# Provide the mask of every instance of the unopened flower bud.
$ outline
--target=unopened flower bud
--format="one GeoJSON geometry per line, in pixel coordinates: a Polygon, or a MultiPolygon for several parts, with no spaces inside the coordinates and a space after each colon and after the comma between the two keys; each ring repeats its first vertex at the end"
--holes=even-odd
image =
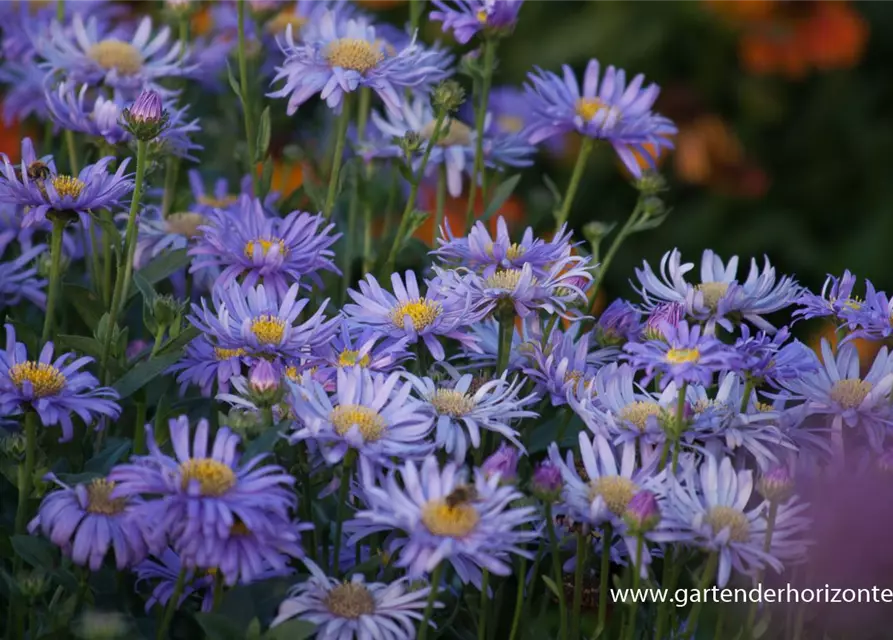
{"type": "Polygon", "coordinates": [[[628,504],[624,512],[623,517],[625,522],[635,534],[645,533],[654,529],[660,521],[661,517],[660,509],[655,494],[647,490],[643,490],[634,495],[628,504]]]}
{"type": "Polygon", "coordinates": [[[436,112],[444,111],[450,113],[457,111],[465,99],[465,94],[464,90],[459,83],[453,80],[448,80],[439,84],[434,90],[432,98],[432,105],[436,112]]]}
{"type": "Polygon", "coordinates": [[[25,454],[27,442],[25,435],[19,431],[10,431],[0,428],[0,434],[4,434],[0,438],[0,451],[5,457],[17,460],[22,460],[25,454]]]}
{"type": "Polygon", "coordinates": [[[179,321],[182,314],[185,309],[185,302],[181,302],[169,295],[161,295],[154,300],[153,307],[153,314],[155,319],[159,326],[170,326],[179,321]]]}
{"type": "Polygon", "coordinates": [[[760,494],[767,500],[774,503],[779,503],[787,501],[793,493],[794,485],[791,474],[787,466],[779,465],[771,469],[762,475],[757,484],[757,488],[760,494]]]}
{"type": "Polygon", "coordinates": [[[167,126],[169,115],[163,110],[160,94],[153,90],[144,90],[137,98],[131,107],[122,112],[123,125],[136,139],[144,141],[151,141],[158,137],[167,126]]]}
{"type": "Polygon", "coordinates": [[[658,305],[650,314],[645,323],[644,336],[647,340],[658,340],[663,341],[666,339],[663,332],[663,325],[668,324],[675,327],[682,321],[685,315],[684,306],[678,303],[673,302],[658,305]]]}
{"type": "Polygon", "coordinates": [[[45,592],[47,585],[46,577],[42,571],[33,571],[32,572],[20,574],[17,581],[18,588],[22,595],[28,600],[32,600],[38,598],[45,592]]]}
{"type": "Polygon", "coordinates": [[[402,137],[396,138],[396,142],[406,156],[411,156],[417,152],[421,148],[422,140],[421,136],[418,132],[412,131],[407,131],[402,137]]]}
{"type": "Polygon", "coordinates": [[[500,482],[507,483],[511,483],[515,481],[517,477],[517,468],[520,452],[517,448],[510,446],[503,442],[494,453],[484,460],[481,469],[487,478],[491,477],[494,474],[499,474],[500,482]]]}
{"type": "Polygon", "coordinates": [[[541,500],[545,502],[555,502],[560,498],[563,487],[563,483],[560,469],[548,460],[539,464],[534,470],[531,482],[531,488],[534,495],[541,500]]]}
{"type": "Polygon", "coordinates": [[[646,219],[655,218],[663,215],[666,211],[666,206],[662,199],[655,196],[649,196],[644,199],[642,203],[643,213],[643,217],[646,219]]]}
{"type": "Polygon", "coordinates": [[[259,359],[252,367],[249,373],[248,382],[252,400],[257,406],[268,407],[277,403],[281,398],[283,391],[281,387],[281,373],[275,365],[264,359],[259,359]]]}
{"type": "Polygon", "coordinates": [[[648,171],[643,173],[641,177],[635,180],[634,185],[639,192],[645,196],[652,196],[657,194],[666,190],[666,181],[660,173],[648,171]]]}

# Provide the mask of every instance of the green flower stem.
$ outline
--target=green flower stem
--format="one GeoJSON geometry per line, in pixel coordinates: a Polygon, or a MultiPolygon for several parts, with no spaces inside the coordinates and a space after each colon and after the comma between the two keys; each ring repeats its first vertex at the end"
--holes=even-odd
{"type": "MultiPolygon", "coordinates": [[[[576,565],[574,579],[574,592],[572,610],[571,637],[575,639],[580,639],[580,618],[582,603],[584,573],[587,562],[589,546],[586,541],[586,534],[580,529],[577,534],[576,565]]],[[[607,552],[603,552],[603,559],[602,563],[604,566],[604,557],[609,554],[609,547],[607,552]]],[[[611,525],[606,525],[606,532],[611,525]]]]}
{"type": "Polygon", "coordinates": [[[26,531],[28,512],[28,502],[32,491],[34,470],[36,461],[37,431],[38,415],[33,411],[27,411],[25,415],[25,432],[26,444],[24,465],[21,469],[18,486],[19,493],[15,525],[15,532],[23,535],[26,531]]]}
{"type": "MultiPolygon", "coordinates": [[[[764,553],[769,553],[778,511],[778,502],[773,500],[769,505],[769,509],[767,517],[767,525],[764,538],[763,549],[764,553]]],[[[749,604],[748,614],[746,620],[744,638],[750,638],[758,610],[758,602],[753,602],[749,604]]],[[[763,580],[764,571],[759,569],[754,579],[754,584],[758,584],[763,580]]]]}
{"type": "Polygon", "coordinates": [[[60,288],[62,255],[62,240],[65,221],[61,219],[54,219],[52,228],[51,241],[51,264],[47,302],[41,341],[44,345],[50,338],[52,333],[55,314],[55,310],[60,288]]]}
{"type": "Polygon", "coordinates": [[[162,217],[165,218],[170,215],[172,209],[178,178],[180,159],[174,156],[170,156],[167,160],[165,171],[164,186],[162,197],[162,217]]]}
{"type": "Polygon", "coordinates": [[[560,623],[560,636],[561,640],[567,640],[567,610],[566,601],[563,584],[561,556],[558,540],[555,530],[551,503],[545,504],[545,516],[552,557],[552,565],[553,581],[558,592],[560,623]]]}
{"type": "Polygon", "coordinates": [[[68,154],[70,176],[77,177],[79,173],[79,165],[77,157],[77,152],[76,143],[73,130],[66,129],[64,133],[65,141],[68,154]]]}
{"type": "Polygon", "coordinates": [[[436,191],[435,219],[433,227],[432,240],[432,248],[437,249],[437,241],[443,221],[446,196],[446,166],[443,163],[438,169],[438,175],[436,191]]]}
{"type": "Polygon", "coordinates": [[[134,423],[133,442],[133,455],[144,455],[146,452],[146,435],[145,430],[147,406],[145,396],[141,393],[140,399],[136,403],[136,418],[134,423]]]}
{"type": "Polygon", "coordinates": [[[420,22],[424,7],[425,0],[410,0],[409,4],[410,12],[410,21],[411,27],[410,34],[414,35],[419,28],[420,22]]]}
{"type": "MultiPolygon", "coordinates": [[[[715,624],[713,638],[716,640],[720,640],[724,637],[722,635],[725,619],[726,607],[719,607],[718,610],[716,622],[715,624]]],[[[742,637],[747,638],[751,638],[747,633],[742,637]]]]}
{"type": "Polygon", "coordinates": [[[604,278],[615,255],[634,226],[639,220],[641,213],[644,209],[639,201],[623,226],[615,237],[599,267],[595,276],[590,295],[590,315],[594,314],[599,292],[604,282],[604,278]]]}
{"type": "Polygon", "coordinates": [[[680,448],[680,439],[681,435],[684,430],[684,412],[687,387],[687,383],[683,383],[683,385],[680,389],[677,397],[676,418],[674,428],[673,446],[672,467],[672,472],[675,476],[678,464],[678,456],[680,448]]]}
{"type": "Polygon", "coordinates": [[[126,297],[126,291],[132,275],[134,253],[136,248],[137,220],[144,183],[148,142],[140,140],[137,143],[137,155],[135,183],[125,234],[125,241],[119,262],[111,304],[109,310],[109,321],[101,354],[100,367],[102,378],[105,381],[116,323],[126,297]]]}
{"type": "MultiPolygon", "coordinates": [[[[545,554],[546,549],[546,545],[538,545],[538,547],[533,566],[531,571],[532,581],[525,597],[523,605],[525,612],[529,610],[532,605],[532,601],[533,595],[536,589],[536,581],[539,576],[539,570],[543,555],[545,554]]],[[[548,600],[548,598],[543,598],[543,600],[548,600]]]]}
{"type": "Polygon", "coordinates": [[[489,596],[489,571],[485,568],[482,573],[482,583],[480,597],[480,605],[478,631],[478,640],[486,640],[486,627],[490,601],[489,596]]]}
{"type": "Polygon", "coordinates": [[[556,232],[561,226],[567,222],[572,204],[583,174],[587,160],[594,146],[594,139],[589,137],[584,137],[581,144],[572,174],[571,179],[565,194],[560,208],[556,215],[556,232]]]}
{"type": "Polygon", "coordinates": [[[503,313],[499,323],[498,336],[499,341],[497,358],[496,371],[497,376],[501,375],[507,368],[511,349],[512,340],[514,332],[514,314],[511,312],[507,313],[503,313]]]}
{"type": "Polygon", "coordinates": [[[213,597],[212,612],[217,612],[219,610],[223,595],[224,587],[224,580],[223,573],[218,569],[215,573],[213,592],[213,597]]]}
{"type": "MultiPolygon", "coordinates": [[[[103,253],[102,299],[107,309],[110,306],[113,288],[112,273],[113,261],[112,244],[113,238],[111,234],[103,232],[102,237],[103,253]]],[[[107,209],[100,212],[103,219],[109,226],[114,224],[111,212],[107,209]]]]}
{"type": "MultiPolygon", "coordinates": [[[[698,584],[698,590],[703,593],[714,580],[718,563],[718,556],[717,552],[711,552],[708,557],[700,580],[698,584]]],[[[690,612],[685,626],[687,635],[692,638],[695,632],[699,615],[703,604],[700,600],[694,603],[690,612]]]]}
{"type": "MultiPolygon", "coordinates": [[[[663,570],[660,585],[669,591],[675,584],[673,577],[674,555],[672,546],[669,546],[666,552],[663,565],[663,570]]],[[[668,604],[662,601],[658,607],[655,640],[663,640],[666,624],[671,614],[667,608],[668,604]]],[[[661,468],[664,468],[662,463],[661,468]]]]}
{"type": "Polygon", "coordinates": [[[744,394],[743,392],[739,412],[743,414],[747,412],[750,397],[754,389],[754,384],[752,378],[748,375],[745,382],[744,394]]]}
{"type": "Polygon", "coordinates": [[[326,219],[330,219],[335,204],[339,183],[340,174],[351,111],[351,97],[349,93],[345,93],[342,99],[341,112],[336,123],[336,136],[326,200],[324,205],[323,214],[326,219]]]}
{"type": "Polygon", "coordinates": [[[604,630],[607,618],[607,599],[609,584],[611,541],[612,543],[614,533],[612,524],[609,522],[603,526],[602,541],[602,549],[600,571],[600,583],[597,630],[604,630]]]}
{"type": "Polygon", "coordinates": [[[160,325],[156,331],[153,338],[153,346],[149,357],[150,359],[155,357],[162,346],[164,341],[164,335],[167,328],[165,325],[160,325]]]}
{"type": "Polygon", "coordinates": [[[184,566],[180,571],[173,591],[165,609],[164,614],[156,635],[156,640],[166,640],[168,636],[167,632],[169,628],[176,610],[185,585],[187,569],[184,566]]]}
{"type": "Polygon", "coordinates": [[[101,276],[102,272],[101,259],[101,254],[99,250],[99,239],[97,231],[98,224],[91,224],[89,232],[90,234],[89,243],[85,242],[86,251],[90,254],[90,259],[88,263],[90,282],[94,291],[99,299],[103,299],[102,283],[101,276]]]}
{"type": "Polygon", "coordinates": [[[238,24],[238,59],[240,78],[240,89],[247,143],[248,153],[247,166],[252,181],[253,195],[258,196],[260,192],[258,173],[255,165],[257,161],[256,152],[256,133],[251,106],[250,94],[248,87],[248,72],[245,31],[245,22],[246,0],[237,0],[238,24]]]}
{"type": "Polygon", "coordinates": [[[419,188],[424,175],[432,151],[440,137],[447,114],[445,110],[441,110],[437,115],[432,134],[425,146],[418,173],[414,177],[409,196],[406,202],[404,209],[389,255],[385,264],[384,273],[388,274],[392,272],[396,261],[396,257],[403,243],[411,213],[414,208],[419,188]]]}
{"type": "Polygon", "coordinates": [[[333,574],[338,575],[340,567],[340,554],[342,539],[343,524],[345,517],[345,507],[348,499],[351,479],[355,460],[357,455],[355,449],[349,449],[344,459],[342,476],[338,494],[337,515],[334,544],[333,565],[333,574]]]}
{"type": "Polygon", "coordinates": [[[497,42],[494,38],[485,38],[483,45],[483,67],[480,85],[480,95],[475,114],[476,118],[475,125],[476,147],[472,175],[469,186],[469,194],[466,213],[466,234],[474,224],[475,199],[478,179],[480,178],[482,201],[486,195],[483,143],[485,119],[488,108],[489,96],[496,56],[497,42]]]}
{"type": "MultiPolygon", "coordinates": [[[[399,174],[396,170],[392,170],[392,177],[386,200],[384,215],[383,228],[381,234],[381,238],[387,238],[389,235],[393,226],[393,221],[395,210],[395,205],[399,182],[399,174]]],[[[368,268],[363,271],[370,272],[368,268]]]]}
{"type": "Polygon", "coordinates": [[[56,19],[60,24],[64,24],[65,14],[65,0],[57,0],[56,5],[56,19]]]}
{"type": "MultiPolygon", "coordinates": [[[[635,593],[639,588],[641,577],[641,563],[643,547],[643,536],[639,534],[636,541],[635,562],[633,566],[632,585],[632,592],[635,593]]],[[[636,617],[638,605],[638,601],[634,599],[628,612],[628,623],[624,635],[624,640],[634,640],[636,627],[636,617]]]]}
{"type": "Polygon", "coordinates": [[[426,640],[427,634],[429,627],[429,621],[433,612],[434,606],[444,569],[445,564],[442,560],[432,573],[430,581],[430,590],[416,640],[426,640]]]}
{"type": "MultiPolygon", "coordinates": [[[[524,607],[524,602],[526,570],[526,558],[522,556],[518,567],[517,576],[517,587],[515,607],[510,631],[509,640],[515,640],[519,628],[522,610],[524,607]]],[[[534,576],[537,574],[534,571],[534,576]]]]}
{"type": "MultiPolygon", "coordinates": [[[[357,220],[359,213],[361,201],[360,186],[360,179],[354,180],[354,186],[348,211],[348,218],[346,230],[343,239],[344,243],[341,266],[343,286],[340,292],[341,296],[341,304],[343,305],[346,298],[346,292],[351,282],[351,268],[353,261],[353,250],[355,243],[357,220]]],[[[360,91],[357,118],[357,141],[363,142],[371,105],[371,90],[367,87],[363,87],[360,91]]],[[[368,227],[364,232],[364,253],[366,249],[365,239],[369,232],[368,227]]],[[[369,162],[364,167],[364,173],[368,176],[369,162]]],[[[366,210],[371,211],[367,206],[366,210]]]]}

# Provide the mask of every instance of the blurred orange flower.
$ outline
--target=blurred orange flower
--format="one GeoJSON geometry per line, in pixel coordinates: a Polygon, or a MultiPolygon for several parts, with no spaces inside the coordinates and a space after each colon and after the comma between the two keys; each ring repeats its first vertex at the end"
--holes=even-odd
{"type": "Polygon", "coordinates": [[[13,163],[18,162],[20,158],[21,139],[29,134],[18,121],[7,125],[1,117],[0,120],[0,152],[5,153],[13,163]]]}
{"type": "Polygon", "coordinates": [[[356,0],[359,5],[371,10],[387,10],[406,2],[406,0],[356,0]]]}
{"type": "MultiPolygon", "coordinates": [[[[856,339],[852,341],[859,355],[862,370],[865,371],[870,367],[876,355],[882,346],[882,342],[863,339],[856,339]]],[[[836,349],[837,345],[837,337],[834,326],[830,324],[825,324],[808,342],[809,346],[821,357],[821,351],[820,346],[822,337],[827,339],[830,345],[836,349]]]]}
{"type": "MultiPolygon", "coordinates": [[[[423,186],[419,194],[419,208],[431,213],[413,236],[429,245],[433,240],[435,220],[436,193],[434,188],[423,186]]],[[[462,236],[465,226],[468,197],[464,194],[458,198],[454,198],[447,195],[444,208],[444,219],[448,222],[453,233],[462,236]]],[[[511,196],[502,206],[497,215],[492,216],[488,222],[488,226],[492,234],[496,234],[497,218],[502,215],[511,229],[513,224],[523,220],[525,213],[523,201],[519,197],[511,196]]],[[[484,209],[483,201],[478,190],[475,204],[474,213],[476,219],[483,215],[484,209]]]]}

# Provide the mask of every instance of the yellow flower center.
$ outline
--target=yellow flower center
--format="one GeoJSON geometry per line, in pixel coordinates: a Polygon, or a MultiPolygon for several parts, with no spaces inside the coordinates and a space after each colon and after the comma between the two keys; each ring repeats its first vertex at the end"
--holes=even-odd
{"type": "Polygon", "coordinates": [[[699,361],[700,357],[700,353],[698,349],[680,348],[681,349],[671,348],[666,355],[666,361],[671,364],[675,364],[694,363],[699,361]]]}
{"type": "Polygon", "coordinates": [[[270,34],[275,35],[285,33],[288,26],[292,26],[293,34],[298,34],[306,23],[307,19],[296,14],[292,11],[288,10],[283,10],[267,22],[266,29],[270,34]]]}
{"type": "Polygon", "coordinates": [[[201,495],[219,497],[235,486],[237,481],[236,476],[232,469],[225,464],[214,459],[202,458],[192,458],[180,464],[181,486],[184,490],[188,488],[191,481],[195,480],[199,483],[201,495]]]}
{"type": "Polygon", "coordinates": [[[299,382],[299,376],[297,366],[291,365],[285,368],[285,377],[294,382],[299,382]]]}
{"type": "Polygon", "coordinates": [[[460,417],[465,415],[471,411],[474,407],[475,403],[472,397],[459,391],[452,389],[438,389],[429,400],[439,414],[455,417],[460,417]]]}
{"type": "Polygon", "coordinates": [[[87,51],[87,56],[93,60],[101,67],[106,70],[116,70],[120,75],[131,76],[140,72],[143,67],[143,59],[138,49],[131,44],[115,39],[105,39],[91,46],[87,51]]]}
{"type": "Polygon", "coordinates": [[[700,399],[693,404],[692,407],[693,412],[697,414],[701,414],[708,410],[712,408],[722,408],[724,404],[713,399],[700,399]]]}
{"type": "Polygon", "coordinates": [[[356,425],[366,442],[375,442],[382,437],[386,429],[385,419],[374,410],[365,406],[348,404],[335,407],[329,417],[337,434],[344,436],[356,425]]]}
{"type": "Polygon", "coordinates": [[[523,119],[517,116],[503,115],[497,118],[497,124],[502,130],[511,133],[518,133],[523,129],[524,125],[523,119]]]}
{"type": "Polygon", "coordinates": [[[598,98],[584,98],[586,97],[578,99],[576,106],[576,113],[586,121],[591,120],[601,110],[608,107],[603,101],[598,98]]]}
{"type": "Polygon", "coordinates": [[[859,379],[846,379],[835,382],[830,392],[830,398],[846,409],[852,409],[858,407],[872,389],[873,385],[867,381],[859,379]]]}
{"type": "Polygon", "coordinates": [[[525,247],[517,243],[513,243],[506,251],[506,258],[509,260],[515,260],[523,256],[526,251],[525,247]]]}
{"type": "Polygon", "coordinates": [[[405,316],[411,317],[413,327],[418,331],[425,328],[436,320],[442,312],[441,304],[422,299],[424,300],[413,300],[399,305],[392,310],[390,314],[391,320],[395,326],[401,329],[405,329],[405,316]]]}
{"type": "Polygon", "coordinates": [[[458,538],[464,537],[473,531],[478,522],[480,517],[474,506],[468,503],[462,503],[451,506],[441,499],[435,499],[426,503],[422,510],[421,521],[432,534],[440,536],[458,538]]]}
{"type": "Polygon", "coordinates": [[[623,420],[635,425],[640,431],[644,431],[650,417],[659,415],[661,411],[661,407],[656,402],[648,401],[634,401],[621,409],[619,416],[623,420]]]}
{"type": "Polygon", "coordinates": [[[354,366],[367,367],[370,363],[370,358],[368,353],[359,358],[359,351],[346,349],[340,353],[338,360],[338,367],[347,367],[354,366]]]}
{"type": "Polygon", "coordinates": [[[367,588],[362,584],[351,582],[344,582],[331,590],[325,598],[324,603],[331,613],[340,618],[357,619],[361,616],[373,614],[376,610],[374,598],[367,588]]]}
{"type": "Polygon", "coordinates": [[[758,411],[763,412],[771,412],[775,410],[772,404],[757,401],[755,405],[758,411]]]}
{"type": "Polygon", "coordinates": [[[476,17],[479,22],[483,24],[487,23],[488,16],[487,12],[485,9],[481,9],[476,13],[476,17]]]}
{"type": "Polygon", "coordinates": [[[249,241],[244,248],[244,255],[249,258],[252,258],[257,247],[260,246],[262,255],[266,256],[270,250],[274,245],[278,245],[278,251],[279,255],[284,257],[286,255],[287,251],[284,241],[282,239],[274,238],[269,240],[265,239],[257,239],[249,241]]]}
{"type": "Polygon", "coordinates": [[[709,282],[696,285],[696,290],[702,293],[704,305],[712,310],[716,309],[720,300],[726,293],[729,287],[728,283],[720,282],[709,282]]]}
{"type": "Polygon", "coordinates": [[[285,323],[277,317],[268,314],[264,314],[254,319],[251,324],[251,330],[260,343],[264,344],[273,345],[281,343],[285,332],[285,323]]]}
{"type": "Polygon", "coordinates": [[[219,361],[227,360],[232,358],[239,357],[246,355],[246,350],[241,348],[235,349],[229,349],[217,347],[214,347],[215,358],[219,361]]]}
{"type": "Polygon", "coordinates": [[[584,379],[585,375],[584,371],[576,370],[571,370],[565,373],[564,380],[565,383],[572,382],[576,386],[580,381],[584,379]]]}
{"type": "Polygon", "coordinates": [[[226,208],[234,204],[238,201],[238,197],[234,195],[226,195],[220,198],[218,198],[211,196],[204,195],[198,197],[197,202],[202,205],[213,208],[226,208]]]}
{"type": "MultiPolygon", "coordinates": [[[[467,125],[457,120],[450,118],[446,118],[442,127],[440,135],[436,144],[443,147],[450,146],[455,146],[470,145],[472,129],[467,125]]],[[[421,130],[419,134],[422,139],[427,141],[431,139],[434,133],[436,121],[429,121],[421,130]]]]}
{"type": "Polygon", "coordinates": [[[385,58],[380,51],[376,50],[372,44],[365,40],[356,38],[340,38],[329,43],[326,48],[324,54],[329,63],[333,67],[338,67],[356,71],[363,74],[375,67],[385,58]]]}
{"type": "Polygon", "coordinates": [[[620,476],[604,476],[589,482],[589,496],[590,502],[598,497],[602,498],[610,511],[616,515],[622,515],[634,495],[638,492],[639,488],[633,481],[628,478],[620,476]]]}
{"type": "Polygon", "coordinates": [[[94,479],[87,488],[88,503],[86,510],[90,513],[112,516],[121,513],[126,506],[126,498],[111,498],[111,494],[116,484],[105,479],[94,479]]]}
{"type": "Polygon", "coordinates": [[[172,214],[165,219],[165,226],[168,233],[176,234],[191,238],[202,235],[198,228],[206,223],[206,217],[198,213],[192,212],[181,212],[172,214]]]}
{"type": "Polygon", "coordinates": [[[40,398],[56,395],[62,391],[67,382],[63,373],[58,369],[50,364],[27,361],[12,366],[9,370],[9,378],[21,390],[26,381],[31,383],[33,397],[40,398]]]}
{"type": "Polygon", "coordinates": [[[64,197],[77,198],[86,186],[84,182],[77,178],[67,175],[56,175],[51,180],[52,187],[60,197],[64,197]]]}
{"type": "MultiPolygon", "coordinates": [[[[499,270],[485,280],[485,286],[490,288],[499,289],[505,291],[514,291],[520,281],[522,274],[522,270],[518,269],[510,269],[506,270],[499,270]]],[[[536,279],[532,277],[531,282],[532,286],[536,284],[536,279]]]]}
{"type": "Polygon", "coordinates": [[[745,542],[749,539],[750,527],[747,518],[743,512],[735,508],[724,506],[718,506],[710,509],[706,516],[706,521],[711,527],[715,536],[724,530],[730,528],[730,541],[737,542],[745,542]]]}

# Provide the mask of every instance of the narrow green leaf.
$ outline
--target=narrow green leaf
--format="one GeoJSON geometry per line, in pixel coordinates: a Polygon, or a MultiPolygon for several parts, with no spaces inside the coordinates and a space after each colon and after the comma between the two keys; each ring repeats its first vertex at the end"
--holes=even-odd
{"type": "Polygon", "coordinates": [[[133,275],[135,285],[142,295],[146,306],[151,309],[157,296],[157,294],[152,286],[140,272],[135,272],[133,275]]]}
{"type": "Polygon", "coordinates": [[[269,192],[271,187],[273,170],[274,170],[274,164],[272,156],[267,156],[263,163],[259,187],[261,195],[261,198],[265,198],[269,192]]]}
{"type": "Polygon", "coordinates": [[[197,613],[195,619],[202,628],[208,640],[236,640],[241,637],[233,624],[225,615],[214,613],[197,613]]]}
{"type": "Polygon", "coordinates": [[[57,335],[54,342],[59,350],[71,350],[94,358],[99,360],[101,356],[101,345],[93,338],[84,336],[70,335],[57,335]]]}
{"type": "Polygon", "coordinates": [[[112,438],[108,442],[105,448],[85,463],[84,468],[85,472],[91,472],[105,475],[109,473],[112,467],[125,457],[130,450],[131,446],[131,440],[122,438],[112,438]]]}
{"type": "Polygon", "coordinates": [[[268,630],[264,636],[264,640],[303,640],[310,637],[316,631],[316,626],[304,620],[292,619],[268,630]]]}
{"type": "MultiPolygon", "coordinates": [[[[187,253],[187,249],[179,249],[165,252],[155,258],[145,267],[137,272],[145,281],[152,285],[154,285],[168,277],[177,271],[188,266],[191,260],[187,253]]],[[[135,295],[135,290],[131,295],[135,295]]]]}
{"type": "Polygon", "coordinates": [[[181,355],[179,350],[172,353],[166,353],[143,363],[138,363],[112,386],[119,394],[122,400],[127,398],[163,373],[180,359],[181,355]]]}
{"type": "Polygon", "coordinates": [[[541,577],[548,588],[552,591],[554,595],[559,596],[558,588],[555,583],[550,577],[546,575],[542,575],[541,577]]]}
{"type": "Polygon", "coordinates": [[[428,218],[431,213],[419,210],[414,210],[409,214],[410,218],[406,229],[406,233],[401,243],[401,248],[406,245],[407,241],[411,239],[416,231],[424,222],[428,218]]]}
{"type": "Polygon", "coordinates": [[[485,210],[480,220],[486,222],[497,212],[511,195],[517,186],[521,178],[519,173],[509,177],[501,183],[493,192],[492,197],[485,210]]]}
{"type": "Polygon", "coordinates": [[[104,312],[103,306],[97,296],[88,288],[75,284],[64,284],[62,288],[63,298],[73,306],[83,321],[91,331],[95,331],[104,312]]]}
{"type": "Polygon", "coordinates": [[[228,61],[226,62],[227,69],[227,74],[230,87],[237,97],[241,98],[241,88],[239,83],[235,77],[232,69],[228,61]]]}
{"type": "Polygon", "coordinates": [[[255,160],[260,161],[266,157],[270,142],[271,134],[270,108],[268,105],[263,111],[260,118],[257,136],[257,145],[256,150],[257,156],[255,160]]]}
{"type": "Polygon", "coordinates": [[[549,176],[544,174],[543,177],[543,182],[553,198],[553,205],[555,209],[560,208],[563,198],[561,192],[553,180],[549,176]]]}
{"type": "Polygon", "coordinates": [[[401,175],[405,180],[411,184],[415,182],[416,178],[412,169],[403,162],[398,162],[397,165],[399,171],[401,175]]]}
{"type": "Polygon", "coordinates": [[[181,330],[177,336],[171,340],[160,350],[159,355],[180,354],[185,346],[195,338],[201,334],[200,330],[193,325],[189,325],[181,330]]]}
{"type": "Polygon", "coordinates": [[[245,449],[244,456],[247,460],[255,456],[272,451],[273,448],[280,437],[280,430],[279,426],[273,426],[268,429],[259,436],[250,442],[245,449]]]}
{"type": "Polygon", "coordinates": [[[37,536],[21,535],[14,535],[11,539],[11,543],[16,554],[34,568],[51,569],[54,564],[54,547],[45,539],[37,536]]]}

